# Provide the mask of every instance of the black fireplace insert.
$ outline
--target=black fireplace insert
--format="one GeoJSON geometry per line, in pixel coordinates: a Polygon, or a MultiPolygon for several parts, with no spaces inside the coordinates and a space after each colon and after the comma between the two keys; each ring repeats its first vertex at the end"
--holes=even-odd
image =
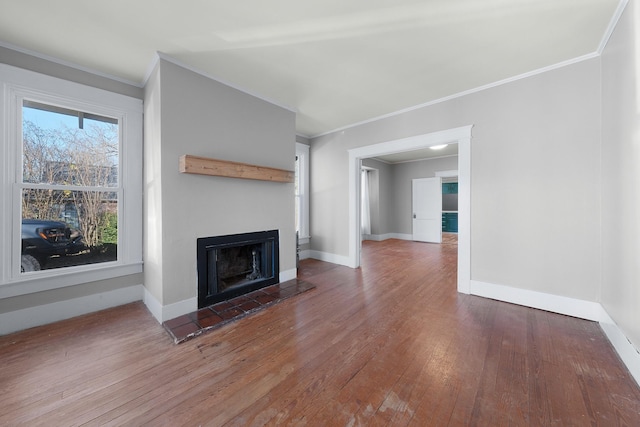
{"type": "Polygon", "coordinates": [[[278,230],[265,231],[201,238],[197,238],[198,301],[198,308],[202,308],[279,282],[279,235],[278,230]]]}

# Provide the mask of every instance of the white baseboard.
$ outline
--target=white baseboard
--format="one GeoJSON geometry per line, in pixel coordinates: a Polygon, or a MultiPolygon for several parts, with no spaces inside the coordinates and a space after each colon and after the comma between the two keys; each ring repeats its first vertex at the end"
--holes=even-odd
{"type": "Polygon", "coordinates": [[[159,323],[163,323],[162,317],[163,307],[161,303],[152,295],[148,291],[146,287],[144,289],[143,302],[149,311],[152,315],[159,323]]]}
{"type": "Polygon", "coordinates": [[[631,343],[618,326],[611,318],[604,308],[602,308],[600,323],[600,325],[607,337],[638,385],[640,386],[640,353],[636,347],[631,343]]]}
{"type": "Polygon", "coordinates": [[[133,302],[142,300],[144,287],[140,284],[114,290],[47,304],[36,306],[0,314],[0,335],[4,335],[22,330],[55,322],[133,302]]]}
{"type": "Polygon", "coordinates": [[[197,310],[198,303],[197,302],[197,297],[191,298],[174,303],[163,306],[155,297],[148,292],[145,287],[143,300],[147,308],[156,320],[160,323],[162,323],[166,321],[197,310]]]}
{"type": "Polygon", "coordinates": [[[376,234],[362,235],[362,239],[364,240],[379,241],[383,241],[389,239],[412,240],[413,240],[412,234],[394,233],[388,233],[384,234],[376,234]]]}
{"type": "Polygon", "coordinates": [[[309,252],[311,258],[332,263],[347,266],[351,266],[349,257],[319,251],[311,250],[309,252]]]}
{"type": "Polygon", "coordinates": [[[393,238],[403,240],[413,241],[413,236],[412,234],[394,233],[390,233],[384,236],[389,236],[385,238],[393,238]]]}
{"type": "MultiPolygon", "coordinates": [[[[197,297],[191,298],[164,306],[152,295],[145,288],[143,301],[155,319],[160,323],[198,310],[198,304],[197,297]]],[[[279,273],[279,281],[284,282],[297,278],[297,271],[295,268],[279,273]]]]}
{"type": "Polygon", "coordinates": [[[307,249],[308,250],[301,250],[299,254],[299,259],[301,260],[311,258],[311,251],[307,249]]]}
{"type": "Polygon", "coordinates": [[[295,279],[297,276],[297,269],[295,268],[293,269],[287,270],[283,272],[281,271],[279,274],[279,282],[284,282],[295,279]]]}
{"type": "Polygon", "coordinates": [[[607,337],[636,382],[640,385],[640,353],[608,314],[601,304],[593,302],[521,289],[471,280],[470,293],[475,295],[556,313],[598,322],[607,337]]]}
{"type": "Polygon", "coordinates": [[[599,303],[581,300],[549,294],[539,292],[472,280],[470,284],[470,294],[475,295],[534,308],[571,316],[594,321],[599,321],[602,309],[599,303]]]}

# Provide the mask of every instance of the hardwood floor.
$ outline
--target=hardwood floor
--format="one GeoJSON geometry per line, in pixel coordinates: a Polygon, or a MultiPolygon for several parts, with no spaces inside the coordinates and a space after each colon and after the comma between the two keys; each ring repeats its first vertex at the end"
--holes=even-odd
{"type": "Polygon", "coordinates": [[[140,302],[0,338],[0,425],[59,426],[85,425],[250,426],[272,425],[341,426],[373,425],[410,426],[530,426],[640,425],[640,391],[596,323],[456,293],[456,246],[390,240],[383,242],[364,242],[362,269],[352,269],[313,260],[302,261],[298,277],[314,284],[317,288],[177,346],[140,302]]]}

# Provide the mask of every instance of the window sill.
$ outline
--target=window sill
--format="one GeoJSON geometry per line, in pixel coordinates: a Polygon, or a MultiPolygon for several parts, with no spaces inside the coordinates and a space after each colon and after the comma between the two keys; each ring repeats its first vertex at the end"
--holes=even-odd
{"type": "Polygon", "coordinates": [[[75,267],[70,267],[64,271],[58,269],[32,273],[27,273],[17,279],[6,282],[0,286],[0,299],[40,292],[108,279],[139,273],[143,272],[143,263],[139,262],[126,264],[119,264],[115,263],[107,263],[103,266],[97,267],[93,264],[89,269],[85,266],[75,267]]]}

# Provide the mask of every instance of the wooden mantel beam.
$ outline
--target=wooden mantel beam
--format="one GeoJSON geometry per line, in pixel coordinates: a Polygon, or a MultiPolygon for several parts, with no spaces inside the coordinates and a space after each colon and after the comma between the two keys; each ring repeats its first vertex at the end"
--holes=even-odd
{"type": "Polygon", "coordinates": [[[188,155],[184,155],[180,157],[179,170],[182,173],[195,174],[257,180],[290,183],[294,182],[295,172],[291,171],[242,163],[188,155]]]}

